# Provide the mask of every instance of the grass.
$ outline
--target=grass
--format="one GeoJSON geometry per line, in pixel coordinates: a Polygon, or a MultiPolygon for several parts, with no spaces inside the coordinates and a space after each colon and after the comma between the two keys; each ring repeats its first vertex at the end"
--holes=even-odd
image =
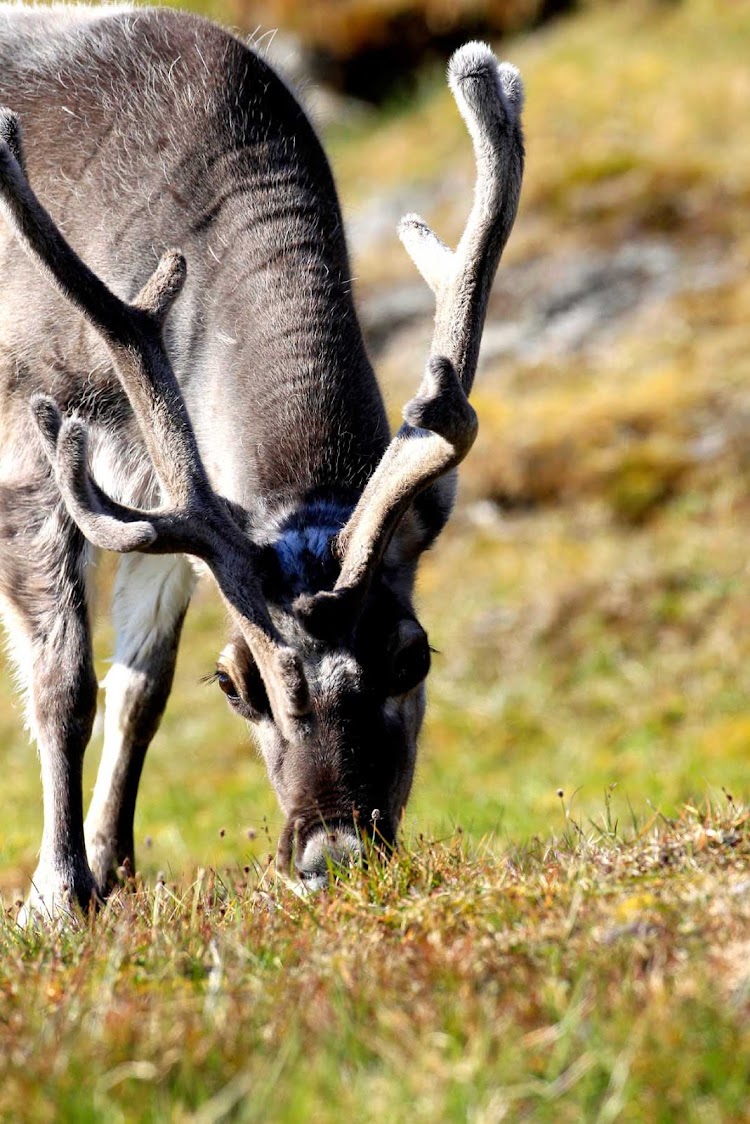
{"type": "MultiPolygon", "coordinates": [[[[528,170],[521,212],[507,255],[510,266],[616,248],[634,239],[661,238],[682,257],[702,256],[719,279],[676,289],[615,324],[605,341],[582,353],[486,364],[476,385],[481,437],[464,469],[455,519],[419,573],[418,604],[435,649],[428,713],[403,851],[385,871],[356,872],[332,894],[301,901],[267,869],[281,822],[261,762],[216,688],[199,686],[222,645],[222,613],[210,592],[202,591],[189,615],[172,702],[147,762],[137,816],[139,884],[80,932],[20,933],[11,920],[33,868],[42,823],[37,760],[22,734],[9,680],[0,690],[5,812],[0,838],[0,890],[6,914],[0,932],[0,1113],[11,1119],[329,1120],[346,1114],[395,1120],[724,1121],[745,1120],[748,1061],[748,790],[750,666],[747,541],[750,482],[748,457],[750,120],[746,112],[750,21],[744,5],[691,0],[678,5],[597,5],[503,47],[527,79],[528,170]]],[[[427,190],[437,176],[456,183],[428,217],[451,238],[463,222],[471,159],[463,128],[436,76],[426,78],[414,104],[330,133],[332,158],[350,217],[378,193],[427,190]]],[[[412,277],[394,244],[354,247],[359,286],[412,277]]],[[[401,355],[386,351],[381,368],[391,402],[403,401],[419,377],[401,355]]],[[[104,658],[111,639],[102,627],[96,645],[104,658]]],[[[86,784],[92,785],[97,747],[91,747],[86,784]]]]}
{"type": "Polygon", "coordinates": [[[744,1119],[749,1052],[747,958],[750,936],[750,840],[747,810],[726,800],[721,808],[685,809],[674,822],[655,816],[636,833],[621,831],[605,808],[600,824],[582,827],[560,806],[556,833],[501,854],[460,839],[406,849],[388,868],[355,873],[311,903],[256,870],[222,881],[202,870],[194,883],[158,883],[114,899],[86,931],[75,933],[24,933],[0,921],[1,1105],[23,1108],[25,1119],[334,1121],[351,1112],[361,1119],[402,1121],[531,1119],[540,1121],[744,1119]]]}

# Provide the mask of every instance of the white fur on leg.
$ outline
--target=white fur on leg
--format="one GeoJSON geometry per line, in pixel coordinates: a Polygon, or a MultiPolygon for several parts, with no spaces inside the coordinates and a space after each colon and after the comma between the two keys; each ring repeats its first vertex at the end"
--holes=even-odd
{"type": "MultiPolygon", "coordinates": [[[[116,633],[116,643],[113,665],[123,664],[132,667],[147,658],[149,648],[171,628],[188,603],[195,587],[196,577],[189,561],[182,555],[160,555],[128,554],[121,559],[116,580],[113,601],[113,617],[116,633]]],[[[103,685],[107,686],[108,675],[103,685]]]]}
{"type": "Polygon", "coordinates": [[[91,804],[86,818],[85,833],[90,864],[98,867],[96,851],[111,845],[118,825],[111,821],[113,788],[119,783],[128,764],[127,756],[132,752],[132,732],[129,728],[127,718],[133,697],[145,691],[152,670],[149,666],[149,652],[172,633],[192,594],[197,579],[185,556],[154,556],[134,554],[124,556],[119,567],[113,601],[113,614],[116,631],[116,644],[113,664],[102,684],[106,689],[103,750],[91,804]]]}
{"type": "Polygon", "coordinates": [[[145,672],[116,663],[111,668],[102,684],[106,688],[104,723],[104,739],[101,758],[91,802],[85,821],[85,834],[90,863],[93,865],[92,851],[94,840],[100,837],[104,828],[115,825],[104,825],[103,817],[112,785],[125,745],[126,728],[122,720],[125,709],[125,701],[131,691],[137,691],[140,685],[145,684],[146,676],[145,672]]]}

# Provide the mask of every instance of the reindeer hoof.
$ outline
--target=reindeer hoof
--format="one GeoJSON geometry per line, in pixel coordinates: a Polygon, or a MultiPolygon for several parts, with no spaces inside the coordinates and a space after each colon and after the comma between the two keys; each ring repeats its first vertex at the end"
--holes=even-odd
{"type": "Polygon", "coordinates": [[[39,867],[32,879],[32,888],[16,919],[20,927],[46,927],[64,925],[79,927],[84,921],[91,909],[97,908],[102,902],[91,872],[59,872],[39,867]]]}

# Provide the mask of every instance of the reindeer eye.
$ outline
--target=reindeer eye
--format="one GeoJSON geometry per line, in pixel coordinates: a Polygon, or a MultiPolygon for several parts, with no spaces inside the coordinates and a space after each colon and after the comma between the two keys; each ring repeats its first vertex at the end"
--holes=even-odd
{"type": "Polygon", "coordinates": [[[404,694],[418,686],[426,677],[430,668],[430,650],[426,635],[420,629],[418,634],[414,635],[398,649],[394,655],[391,670],[390,694],[395,695],[404,694]]]}
{"type": "Polygon", "coordinates": [[[218,670],[216,676],[219,686],[228,699],[232,701],[239,700],[239,694],[230,676],[225,672],[218,670]]]}
{"type": "Polygon", "coordinates": [[[217,668],[215,678],[233,709],[248,721],[257,721],[262,717],[270,712],[267,696],[263,682],[256,666],[253,662],[241,671],[240,687],[226,671],[217,668]]]}

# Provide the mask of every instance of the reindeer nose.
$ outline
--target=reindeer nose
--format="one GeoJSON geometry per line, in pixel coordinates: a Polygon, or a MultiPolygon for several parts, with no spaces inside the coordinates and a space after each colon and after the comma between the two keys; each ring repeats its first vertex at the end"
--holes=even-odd
{"type": "Polygon", "coordinates": [[[296,867],[305,888],[311,892],[325,888],[329,883],[330,873],[338,866],[349,866],[361,861],[364,851],[360,840],[352,829],[346,826],[332,828],[321,827],[307,841],[301,855],[297,860],[296,867]]]}

